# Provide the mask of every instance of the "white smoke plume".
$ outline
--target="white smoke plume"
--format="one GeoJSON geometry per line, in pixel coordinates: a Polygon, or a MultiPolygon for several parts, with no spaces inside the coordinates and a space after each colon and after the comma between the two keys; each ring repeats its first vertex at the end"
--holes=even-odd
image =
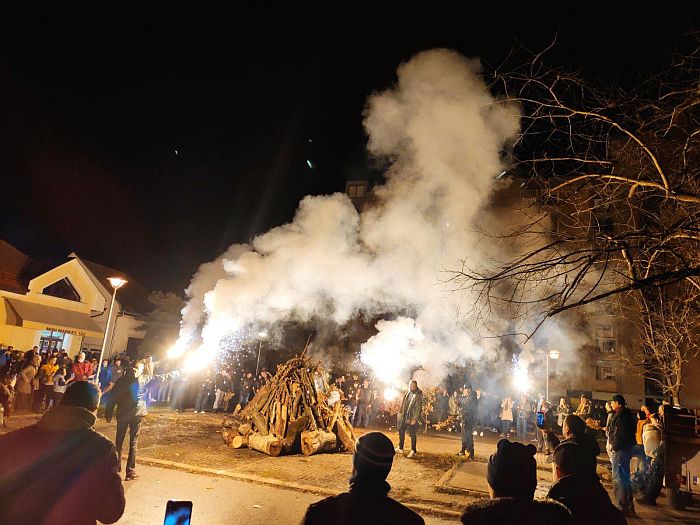
{"type": "Polygon", "coordinates": [[[379,332],[362,346],[362,360],[387,382],[404,381],[413,369],[421,368],[424,379],[434,383],[443,377],[447,363],[480,358],[485,348],[476,336],[474,321],[465,316],[460,308],[471,299],[452,292],[444,283],[444,269],[458,268],[462,259],[478,260],[482,256],[473,227],[476,216],[492,195],[497,177],[503,170],[500,153],[513,141],[520,128],[518,109],[494,98],[483,81],[478,60],[469,60],[452,51],[440,49],[420,53],[399,67],[396,87],[369,97],[364,122],[369,139],[368,148],[373,155],[390,159],[384,185],[375,189],[376,204],[359,215],[345,194],[304,197],[292,222],[256,237],[249,246],[235,245],[215,261],[202,266],[186,292],[190,300],[183,313],[182,338],[191,339],[200,330],[204,348],[221,347],[232,334],[249,328],[272,327],[280,321],[322,319],[342,325],[360,316],[384,316],[377,326],[379,332]]]}

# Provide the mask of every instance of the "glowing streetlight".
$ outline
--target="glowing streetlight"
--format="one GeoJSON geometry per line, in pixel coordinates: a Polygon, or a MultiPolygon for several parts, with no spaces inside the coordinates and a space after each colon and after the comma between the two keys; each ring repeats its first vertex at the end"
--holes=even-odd
{"type": "Polygon", "coordinates": [[[557,360],[560,356],[560,352],[556,350],[552,350],[547,353],[546,368],[546,399],[549,403],[549,359],[557,360]]]}
{"type": "Polygon", "coordinates": [[[109,334],[112,314],[116,296],[117,290],[127,283],[128,281],[120,277],[110,277],[108,280],[113,288],[113,292],[109,310],[107,324],[106,326],[97,369],[95,380],[97,383],[99,380],[99,375],[109,334]]]}

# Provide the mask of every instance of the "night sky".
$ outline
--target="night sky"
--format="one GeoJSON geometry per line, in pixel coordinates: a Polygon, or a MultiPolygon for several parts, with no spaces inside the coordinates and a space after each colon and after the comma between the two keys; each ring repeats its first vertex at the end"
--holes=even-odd
{"type": "Polygon", "coordinates": [[[607,6],[581,13],[543,4],[526,12],[498,5],[491,15],[423,14],[404,26],[374,13],[334,17],[328,21],[301,20],[273,23],[267,16],[167,10],[98,13],[32,12],[20,8],[4,12],[0,25],[0,236],[33,257],[61,259],[73,250],[86,259],[125,270],[150,288],[181,292],[198,266],[218,256],[230,243],[247,241],[259,233],[290,220],[301,196],[344,190],[344,180],[379,176],[375,163],[365,157],[362,111],[367,95],[392,85],[398,65],[418,51],[434,47],[449,47],[492,64],[501,63],[516,42],[540,51],[558,34],[558,45],[550,55],[550,63],[581,70],[588,79],[630,86],[658,65],[680,36],[694,29],[693,1],[672,9],[661,2],[611,11],[607,6]]]}

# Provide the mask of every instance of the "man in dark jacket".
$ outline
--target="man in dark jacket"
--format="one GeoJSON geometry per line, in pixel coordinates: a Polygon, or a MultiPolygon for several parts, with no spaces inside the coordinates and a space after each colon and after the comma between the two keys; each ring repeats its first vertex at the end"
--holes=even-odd
{"type": "Polygon", "coordinates": [[[608,442],[611,453],[612,474],[616,498],[625,517],[635,517],[630,478],[630,463],[633,449],[636,443],[636,424],[634,415],[626,406],[626,401],[622,395],[617,394],[612,396],[610,401],[613,412],[608,428],[608,442]]]}
{"type": "Polygon", "coordinates": [[[74,525],[102,523],[115,523],[123,515],[125,504],[124,490],[118,472],[119,460],[113,443],[93,429],[100,393],[93,383],[77,382],[68,387],[60,405],[47,411],[37,424],[0,436],[0,523],[20,525],[44,523],[74,525]]]}
{"type": "Polygon", "coordinates": [[[133,368],[127,368],[124,374],[115,384],[112,390],[112,395],[106,405],[105,418],[107,422],[111,422],[114,409],[116,404],[117,431],[116,436],[116,448],[120,458],[127,429],[129,430],[130,438],[125,480],[129,481],[138,478],[135,469],[138,436],[143,418],[147,415],[146,396],[149,384],[154,380],[162,381],[180,374],[178,371],[160,375],[148,375],[143,373],[145,364],[143,361],[137,361],[133,368]]]}
{"type": "Polygon", "coordinates": [[[359,428],[361,427],[365,428],[368,426],[369,422],[371,399],[371,391],[369,387],[369,380],[365,379],[362,386],[356,391],[357,408],[353,422],[354,426],[359,428]]]}
{"type": "Polygon", "coordinates": [[[404,396],[397,415],[397,427],[399,435],[399,443],[396,449],[396,453],[403,453],[404,444],[406,431],[408,430],[411,440],[411,450],[407,456],[408,458],[412,458],[416,453],[417,430],[418,422],[421,416],[423,400],[422,391],[418,388],[416,380],[411,380],[409,384],[409,389],[404,396]]]}
{"type": "Polygon", "coordinates": [[[571,442],[564,442],[558,446],[554,454],[555,472],[557,480],[550,489],[548,497],[564,504],[571,513],[573,524],[578,525],[598,524],[613,525],[624,525],[626,521],[621,512],[613,505],[607,492],[595,474],[590,472],[589,453],[581,445],[571,442]]]}
{"type": "Polygon", "coordinates": [[[468,459],[474,459],[474,439],[473,435],[478,409],[478,402],[470,385],[465,385],[463,390],[464,394],[460,399],[461,433],[461,449],[458,455],[463,457],[466,452],[468,459]]]}
{"type": "MultiPolygon", "coordinates": [[[[589,430],[583,420],[578,416],[570,414],[564,418],[562,427],[564,439],[561,444],[569,442],[578,444],[582,449],[585,455],[587,468],[588,472],[593,476],[597,476],[597,457],[600,453],[600,448],[593,431],[589,430]]],[[[548,441],[553,449],[556,449],[561,443],[552,432],[548,437],[548,441]]],[[[555,459],[551,456],[547,459],[547,463],[553,463],[555,459]]]]}
{"type": "Polygon", "coordinates": [[[541,427],[537,427],[537,439],[538,444],[537,446],[538,452],[543,452],[548,455],[552,453],[554,449],[550,447],[550,441],[548,440],[548,436],[554,433],[555,425],[555,421],[554,414],[548,401],[542,400],[540,404],[543,422],[541,427]]]}
{"type": "Polygon", "coordinates": [[[310,505],[302,521],[302,525],[354,524],[371,525],[399,524],[420,525],[425,521],[416,513],[388,496],[390,489],[386,479],[392,467],[394,452],[391,440],[379,432],[371,432],[359,438],[353,458],[353,470],[350,482],[350,491],[339,495],[330,497],[310,505]]]}

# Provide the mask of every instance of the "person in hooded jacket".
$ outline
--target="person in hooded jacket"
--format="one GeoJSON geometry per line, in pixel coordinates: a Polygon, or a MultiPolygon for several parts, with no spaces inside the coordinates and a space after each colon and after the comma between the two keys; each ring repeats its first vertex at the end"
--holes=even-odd
{"type": "Polygon", "coordinates": [[[390,439],[380,432],[371,432],[359,438],[353,458],[353,468],[349,492],[326,498],[309,506],[300,525],[348,525],[352,524],[373,525],[389,525],[398,524],[417,525],[424,524],[424,520],[412,510],[388,496],[391,488],[386,480],[393,464],[394,452],[393,445],[390,439]]]}
{"type": "Polygon", "coordinates": [[[555,450],[554,459],[557,480],[551,487],[547,497],[560,502],[566,506],[571,513],[573,525],[603,524],[608,525],[624,525],[626,521],[622,514],[613,504],[607,492],[595,474],[590,472],[589,453],[580,445],[571,441],[560,444],[555,450]]]}
{"type": "Polygon", "coordinates": [[[566,525],[572,522],[570,512],[560,503],[550,500],[533,500],[537,482],[536,449],[532,444],[525,445],[502,438],[497,444],[496,451],[490,456],[487,468],[487,477],[490,499],[477,500],[467,506],[461,518],[462,523],[466,525],[491,525],[511,523],[519,525],[566,525]]]}
{"type": "Polygon", "coordinates": [[[78,381],[68,387],[60,405],[45,412],[38,423],[9,433],[0,438],[0,523],[16,525],[50,524],[55,525],[74,525],[95,524],[97,520],[108,524],[117,522],[125,511],[125,497],[119,473],[119,461],[114,444],[107,438],[94,430],[95,415],[99,402],[99,392],[95,384],[78,381]]]}
{"type": "Polygon", "coordinates": [[[123,443],[128,429],[130,438],[125,480],[130,481],[139,477],[135,472],[138,441],[142,420],[147,414],[146,397],[149,385],[153,380],[162,381],[180,374],[178,371],[157,375],[144,374],[145,363],[139,360],[135,363],[134,368],[127,368],[124,374],[115,384],[105,409],[105,420],[110,423],[116,406],[117,429],[116,438],[116,448],[120,459],[123,443]]]}

